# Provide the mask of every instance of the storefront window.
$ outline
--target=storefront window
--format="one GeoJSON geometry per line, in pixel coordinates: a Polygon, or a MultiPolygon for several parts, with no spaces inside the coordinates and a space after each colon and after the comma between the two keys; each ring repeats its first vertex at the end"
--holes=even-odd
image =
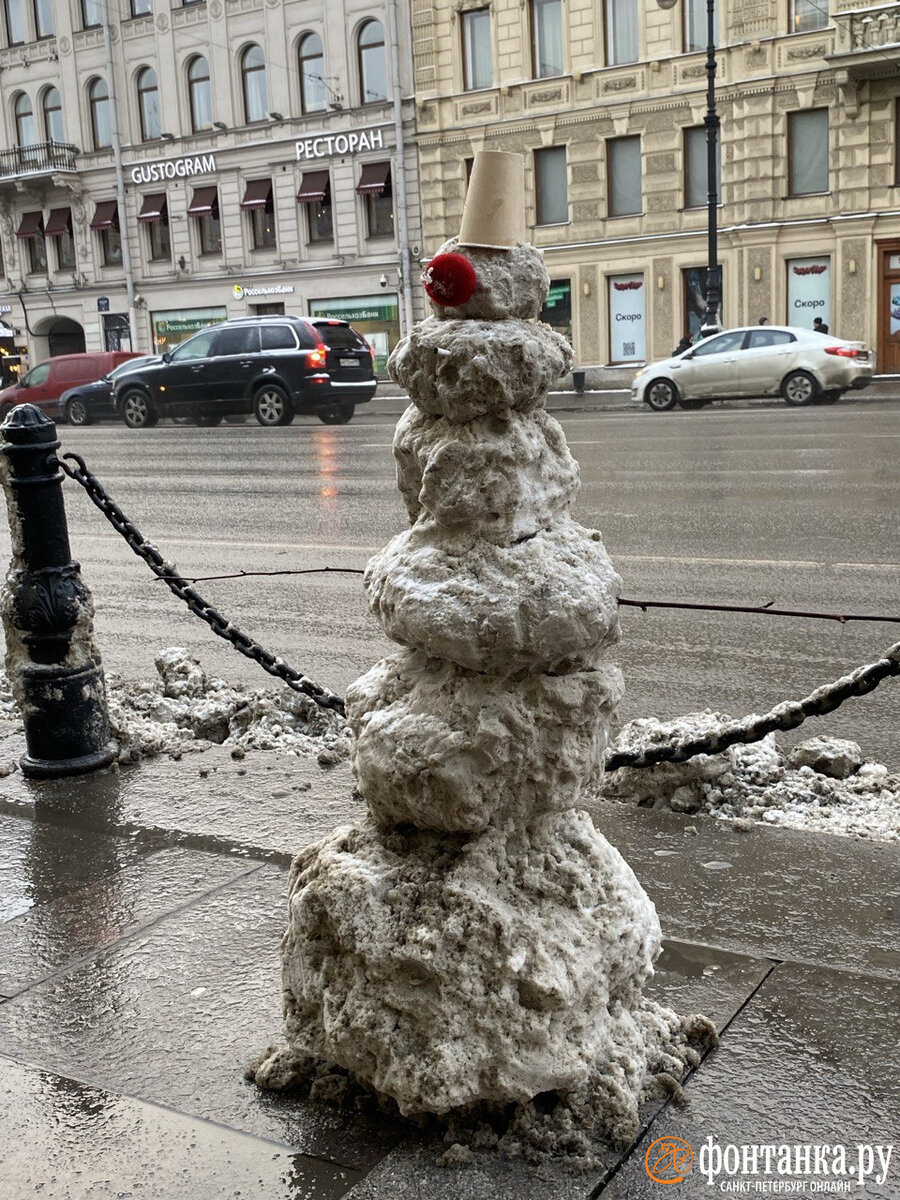
{"type": "Polygon", "coordinates": [[[644,278],[642,274],[610,276],[608,280],[610,362],[617,363],[644,361],[646,356],[645,347],[645,297],[644,278]]]}
{"type": "Polygon", "coordinates": [[[385,375],[388,356],[400,337],[398,304],[395,296],[364,296],[351,298],[314,301],[310,301],[310,316],[331,317],[348,321],[366,340],[374,351],[374,367],[377,374],[385,375]]]}
{"type": "Polygon", "coordinates": [[[787,260],[788,277],[787,286],[788,310],[786,323],[797,328],[812,329],[814,318],[819,317],[825,325],[831,326],[830,298],[831,287],[830,258],[825,257],[787,260]]]}
{"type": "MultiPolygon", "coordinates": [[[[684,327],[684,334],[693,341],[697,338],[705,321],[707,289],[707,267],[688,268],[682,271],[684,327]]],[[[719,317],[719,325],[724,321],[720,310],[719,317]]]]}
{"type": "Polygon", "coordinates": [[[548,295],[541,312],[541,320],[548,324],[571,342],[572,338],[572,314],[571,283],[570,279],[551,280],[548,295]]]}
{"type": "Polygon", "coordinates": [[[184,340],[200,330],[227,319],[227,308],[223,306],[203,308],[170,310],[151,313],[154,352],[163,353],[170,351],[184,340]]]}

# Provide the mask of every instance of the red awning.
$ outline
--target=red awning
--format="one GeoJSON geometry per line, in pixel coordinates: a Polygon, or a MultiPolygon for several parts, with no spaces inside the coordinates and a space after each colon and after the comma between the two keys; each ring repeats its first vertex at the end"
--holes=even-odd
{"type": "Polygon", "coordinates": [[[28,239],[33,238],[42,234],[43,230],[43,215],[42,211],[34,211],[24,213],[19,227],[17,233],[17,238],[28,239]]]}
{"type": "Polygon", "coordinates": [[[301,181],[300,188],[297,194],[297,200],[302,203],[321,202],[326,198],[329,190],[329,173],[326,169],[321,171],[304,172],[301,181]]]}
{"type": "Polygon", "coordinates": [[[187,216],[198,217],[208,215],[218,208],[217,189],[214,185],[196,188],[187,211],[187,216]]]}
{"type": "Polygon", "coordinates": [[[379,194],[384,191],[390,179],[390,162],[385,162],[365,164],[358,184],[356,189],[359,194],[379,194]]]}
{"type": "Polygon", "coordinates": [[[151,221],[160,220],[166,212],[166,193],[160,193],[147,195],[143,197],[143,204],[138,216],[138,220],[143,221],[151,221]]]}
{"type": "Polygon", "coordinates": [[[71,232],[71,212],[69,207],[64,208],[56,208],[51,210],[47,224],[44,231],[46,237],[55,237],[62,236],[67,233],[71,232]]]}
{"type": "Polygon", "coordinates": [[[96,206],[95,214],[90,224],[90,228],[94,230],[106,230],[118,228],[119,222],[117,204],[116,200],[99,201],[96,206]]]}
{"type": "Polygon", "coordinates": [[[272,188],[271,179],[248,181],[244,196],[240,203],[240,207],[245,209],[264,208],[269,204],[272,188]]]}

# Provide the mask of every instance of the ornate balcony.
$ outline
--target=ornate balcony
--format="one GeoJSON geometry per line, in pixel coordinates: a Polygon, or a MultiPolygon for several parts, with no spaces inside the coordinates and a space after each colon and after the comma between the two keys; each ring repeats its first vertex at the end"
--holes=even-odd
{"type": "Polygon", "coordinates": [[[845,70],[852,80],[875,79],[895,75],[900,64],[900,2],[842,10],[836,23],[834,51],[825,58],[831,66],[845,70]]]}
{"type": "Polygon", "coordinates": [[[79,150],[75,146],[51,141],[12,148],[8,150],[0,151],[0,181],[8,181],[26,177],[56,174],[62,172],[74,172],[76,168],[76,160],[79,150]]]}

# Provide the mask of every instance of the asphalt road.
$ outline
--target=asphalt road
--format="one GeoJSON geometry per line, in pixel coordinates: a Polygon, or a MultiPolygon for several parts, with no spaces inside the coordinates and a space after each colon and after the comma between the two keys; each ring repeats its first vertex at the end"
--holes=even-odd
{"type": "MultiPolygon", "coordinates": [[[[692,412],[557,412],[583,470],[576,519],[600,529],[630,598],[741,604],[900,616],[900,540],[897,465],[900,446],[900,405],[882,402],[803,409],[731,406],[692,412]]],[[[405,511],[395,489],[390,448],[394,416],[372,412],[338,428],[301,418],[290,428],[265,430],[252,423],[208,429],[168,425],[136,433],[115,425],[60,429],[64,450],[78,451],[134,522],[187,577],[325,567],[362,568],[368,556],[405,525],[405,511]]],[[[798,697],[871,659],[900,638],[897,624],[834,622],[765,616],[624,609],[621,654],[628,692],[621,716],[672,716],[707,708],[738,716],[798,697]]],[[[96,629],[107,670],[131,678],[151,677],[155,652],[179,644],[195,653],[212,675],[265,685],[264,673],[220,641],[148,572],[75,484],[65,484],[72,546],[96,602],[96,629]]],[[[358,574],[257,577],[200,583],[200,591],[227,616],[297,668],[339,692],[390,648],[367,611],[358,574]]],[[[803,729],[853,737],[868,755],[900,770],[900,681],[887,681],[874,693],[803,729]]],[[[8,532],[3,529],[0,552],[8,556],[8,532]]]]}

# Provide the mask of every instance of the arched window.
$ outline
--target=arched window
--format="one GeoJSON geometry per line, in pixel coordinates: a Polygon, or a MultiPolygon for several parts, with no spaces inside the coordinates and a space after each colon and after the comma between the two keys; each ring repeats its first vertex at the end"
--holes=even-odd
{"type": "Polygon", "coordinates": [[[16,136],[18,147],[33,146],[37,141],[35,120],[31,100],[25,93],[21,93],[16,99],[14,107],[16,130],[16,136]]]}
{"type": "Polygon", "coordinates": [[[188,70],[188,80],[191,122],[191,129],[195,132],[210,128],[212,124],[212,105],[209,63],[205,57],[197,56],[191,60],[188,70]]]}
{"type": "Polygon", "coordinates": [[[65,132],[60,94],[56,87],[50,87],[45,90],[42,99],[43,121],[46,140],[61,143],[65,143],[65,132]]]}
{"type": "Polygon", "coordinates": [[[93,149],[100,149],[110,146],[112,142],[112,136],[108,90],[105,80],[96,77],[89,85],[88,94],[89,100],[93,149]]]}
{"type": "Polygon", "coordinates": [[[299,48],[299,66],[301,105],[301,112],[306,113],[324,110],[327,106],[324,73],[324,53],[321,39],[316,33],[309,33],[302,39],[299,48]]]}
{"type": "Polygon", "coordinates": [[[137,90],[140,119],[141,139],[147,141],[159,138],[161,129],[159,106],[159,94],[157,76],[153,69],[145,66],[137,75],[137,90]]]}
{"type": "Polygon", "coordinates": [[[268,110],[265,57],[261,48],[257,45],[251,45],[241,55],[241,69],[243,92],[245,121],[249,123],[265,120],[268,110]]]}
{"type": "Polygon", "coordinates": [[[378,103],[387,99],[387,81],[384,28],[379,21],[371,20],[366,22],[360,31],[358,41],[358,63],[362,104],[378,103]]]}

